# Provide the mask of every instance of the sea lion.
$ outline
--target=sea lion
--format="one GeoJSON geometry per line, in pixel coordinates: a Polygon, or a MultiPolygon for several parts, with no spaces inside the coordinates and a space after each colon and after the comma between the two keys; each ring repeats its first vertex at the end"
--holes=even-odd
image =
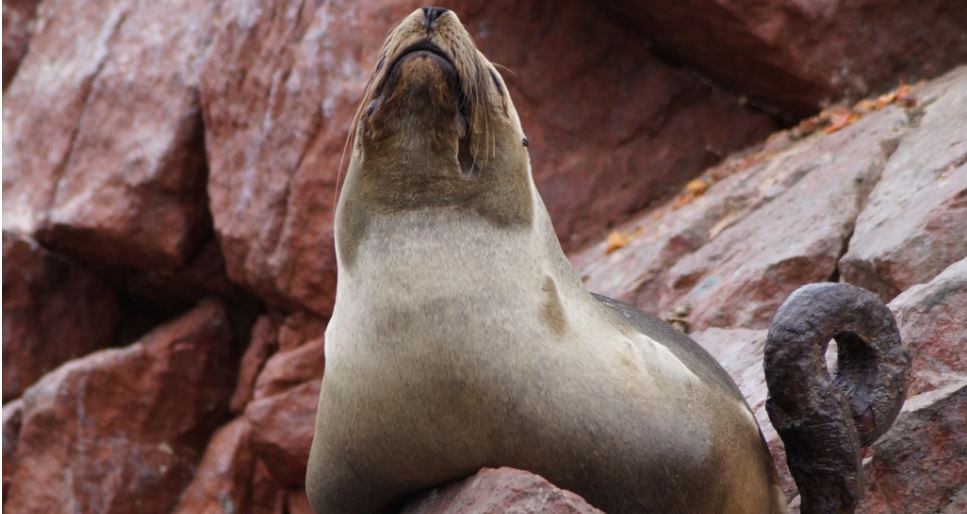
{"type": "Polygon", "coordinates": [[[309,500],[317,514],[393,512],[412,493],[465,477],[486,466],[511,466],[539,474],[609,513],[780,513],[786,508],[771,458],[749,407],[727,373],[689,337],[623,303],[588,293],[563,253],[532,178],[526,137],[500,72],[479,52],[454,12],[439,8],[422,8],[407,16],[387,37],[355,120],[351,157],[336,211],[335,235],[339,277],[334,311],[326,332],[326,371],[322,385],[306,483],[309,500]]]}

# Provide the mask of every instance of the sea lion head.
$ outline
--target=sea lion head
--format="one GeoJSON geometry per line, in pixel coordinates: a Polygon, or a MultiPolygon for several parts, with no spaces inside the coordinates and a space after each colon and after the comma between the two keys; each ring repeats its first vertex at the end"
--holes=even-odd
{"type": "MultiPolygon", "coordinates": [[[[365,210],[406,210],[439,207],[467,209],[495,223],[506,225],[529,221],[531,207],[530,168],[526,138],[502,77],[497,69],[478,49],[455,13],[441,8],[428,7],[414,10],[392,30],[383,45],[354,121],[354,140],[347,184],[342,193],[340,203],[349,195],[365,204],[365,210]]],[[[363,215],[355,208],[354,215],[363,215]]]]}

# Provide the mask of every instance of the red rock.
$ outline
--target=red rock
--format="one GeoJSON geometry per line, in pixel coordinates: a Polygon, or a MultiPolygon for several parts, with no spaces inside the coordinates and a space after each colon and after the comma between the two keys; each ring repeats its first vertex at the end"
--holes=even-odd
{"type": "MultiPolygon", "coordinates": [[[[275,8],[254,9],[254,0],[226,5],[203,77],[202,95],[210,166],[209,193],[215,226],[225,254],[229,276],[284,309],[306,309],[324,316],[331,312],[335,279],[331,221],[336,175],[352,115],[387,28],[420,3],[411,1],[385,0],[367,3],[275,1],[275,8]]],[[[526,9],[508,8],[508,2],[467,2],[458,12],[486,54],[514,71],[505,75],[530,138],[536,180],[566,246],[575,247],[601,232],[608,224],[672,191],[694,174],[734,150],[762,138],[773,126],[768,117],[745,110],[734,97],[713,89],[693,75],[670,67],[649,54],[640,35],[626,30],[597,7],[570,0],[566,2],[532,2],[526,9]]]]}
{"type": "Polygon", "coordinates": [[[23,405],[21,400],[15,400],[4,405],[2,409],[2,487],[3,495],[6,499],[8,492],[8,487],[17,463],[15,458],[22,420],[23,405]]]}
{"type": "Polygon", "coordinates": [[[161,3],[62,0],[45,2],[39,13],[30,51],[18,70],[18,77],[4,93],[4,224],[32,234],[35,230],[43,243],[105,264],[130,266],[138,269],[181,266],[205,236],[205,170],[201,123],[197,98],[197,63],[209,39],[214,3],[185,0],[161,3]]]}
{"type": "Polygon", "coordinates": [[[250,302],[255,298],[228,280],[223,257],[218,242],[214,239],[209,239],[191,255],[184,265],[174,268],[155,268],[147,270],[131,270],[114,268],[110,270],[115,276],[114,281],[119,283],[124,290],[140,299],[160,306],[187,305],[193,304],[206,297],[215,297],[242,302],[250,302]]]}
{"type": "Polygon", "coordinates": [[[404,507],[403,514],[551,514],[599,514],[603,512],[591,506],[579,496],[569,491],[559,489],[540,476],[516,469],[503,467],[498,469],[484,468],[474,475],[463,480],[441,487],[420,495],[404,507]]]}
{"type": "Polygon", "coordinates": [[[303,485],[315,423],[315,417],[321,380],[317,379],[291,388],[279,394],[254,400],[247,405],[244,415],[252,428],[252,440],[253,450],[260,461],[264,463],[274,482],[282,488],[297,488],[303,485]]]}
{"type": "Polygon", "coordinates": [[[967,112],[967,66],[963,66],[917,91],[916,95],[923,111],[915,129],[906,134],[891,157],[859,218],[847,252],[840,261],[840,269],[844,280],[874,291],[887,300],[911,286],[928,281],[952,263],[967,255],[967,135],[963,130],[967,112]]]}
{"type": "Polygon", "coordinates": [[[259,317],[253,328],[248,346],[241,360],[238,380],[230,402],[230,410],[236,414],[242,412],[247,404],[252,399],[256,381],[266,362],[278,348],[277,328],[269,316],[265,315],[259,317]]]}
{"type": "Polygon", "coordinates": [[[183,316],[158,328],[126,348],[103,350],[71,362],[49,374],[23,394],[23,417],[15,457],[17,462],[4,508],[12,513],[45,513],[69,511],[106,513],[166,513],[173,508],[181,491],[190,481],[194,465],[214,424],[224,415],[234,373],[229,322],[221,305],[206,302],[183,316]]]}
{"type": "Polygon", "coordinates": [[[965,505],[965,478],[967,474],[967,381],[961,381],[909,398],[894,425],[873,447],[873,458],[867,467],[869,492],[857,510],[857,514],[880,514],[937,512],[951,514],[962,511],[957,508],[965,505]]]}
{"type": "Polygon", "coordinates": [[[254,399],[266,398],[280,393],[314,379],[319,379],[323,377],[325,361],[324,356],[324,341],[323,337],[317,337],[294,349],[290,350],[277,352],[268,359],[254,386],[254,399]]]}
{"type": "Polygon", "coordinates": [[[251,430],[245,418],[237,418],[220,429],[212,438],[190,485],[186,488],[173,514],[231,514],[235,513],[256,514],[296,514],[294,510],[286,504],[295,505],[289,498],[293,496],[292,491],[284,490],[274,483],[264,465],[256,459],[252,451],[250,437],[251,430]]]}
{"type": "Polygon", "coordinates": [[[3,401],[15,398],[45,373],[67,361],[113,344],[119,317],[119,309],[115,294],[105,283],[70,261],[47,251],[30,238],[13,231],[3,230],[3,401]]]}
{"type": "Polygon", "coordinates": [[[2,12],[3,35],[2,42],[2,52],[3,56],[2,67],[2,85],[5,90],[14,75],[28,47],[31,34],[33,30],[34,16],[40,0],[4,0],[2,12]]]}
{"type": "Polygon", "coordinates": [[[650,312],[656,312],[655,304],[666,272],[681,258],[695,251],[725,229],[776,197],[789,186],[799,181],[808,169],[783,165],[795,151],[787,151],[792,140],[781,132],[766,144],[754,151],[738,155],[707,171],[700,180],[713,183],[703,194],[682,205],[678,198],[638,214],[626,223],[616,228],[617,233],[630,235],[629,240],[622,248],[608,252],[606,240],[569,256],[590,290],[632,303],[650,312]]]}
{"type": "Polygon", "coordinates": [[[307,342],[323,336],[326,326],[326,322],[321,319],[303,311],[299,311],[285,318],[280,327],[278,336],[279,350],[283,352],[296,349],[307,342]]]}
{"type": "MultiPolygon", "coordinates": [[[[677,260],[667,273],[657,305],[658,312],[685,305],[691,310],[688,320],[693,328],[699,329],[711,326],[755,328],[765,328],[780,304],[795,288],[807,283],[827,280],[834,276],[839,258],[849,240],[861,204],[878,177],[897,139],[905,129],[906,114],[899,108],[890,107],[876,112],[833,134],[816,136],[792,147],[782,157],[775,157],[772,165],[797,171],[773,199],[728,225],[697,250],[677,260]]],[[[757,187],[771,188],[768,176],[757,187]]]]}
{"type": "Polygon", "coordinates": [[[215,514],[241,512],[251,512],[252,504],[251,493],[255,470],[255,459],[252,453],[249,438],[249,428],[244,419],[239,418],[219,429],[213,436],[198,466],[191,483],[182,495],[173,513],[178,514],[215,514]]]}
{"type": "Polygon", "coordinates": [[[252,510],[252,514],[293,514],[291,513],[286,513],[287,492],[280,487],[273,479],[265,464],[256,460],[255,475],[252,486],[253,505],[252,510]]]}
{"type": "Polygon", "coordinates": [[[682,196],[653,210],[641,212],[617,231],[632,236],[626,245],[608,254],[604,241],[571,257],[590,290],[628,301],[646,311],[658,313],[689,303],[692,315],[686,317],[697,330],[710,325],[728,327],[735,323],[750,323],[751,327],[763,328],[785,295],[803,282],[831,277],[858,208],[841,209],[836,200],[863,199],[885,158],[879,143],[887,144],[903,133],[893,125],[902,125],[904,112],[890,107],[832,135],[818,135],[796,142],[787,134],[778,134],[756,151],[741,154],[706,172],[701,180],[712,184],[702,195],[682,203],[682,196]],[[804,228],[812,231],[808,239],[799,237],[804,228]],[[847,173],[839,164],[852,161],[847,173]],[[852,183],[849,177],[864,178],[864,182],[852,183]],[[787,228],[774,230],[779,223],[787,228]],[[742,301],[731,301],[736,294],[742,301]]]}
{"type": "Polygon", "coordinates": [[[658,43],[663,53],[694,66],[722,85],[791,114],[805,114],[817,109],[822,101],[846,95],[864,95],[872,89],[894,86],[901,79],[935,76],[967,60],[967,40],[962,36],[967,22],[967,6],[961,0],[935,0],[913,3],[901,1],[861,0],[846,2],[804,2],[796,0],[745,1],[739,0],[634,1],[622,0],[611,4],[658,43]]]}
{"type": "Polygon", "coordinates": [[[912,377],[907,396],[916,395],[954,382],[967,380],[967,353],[964,348],[967,337],[967,323],[964,318],[967,311],[967,257],[949,267],[928,283],[909,288],[889,304],[896,317],[902,340],[913,356],[912,377]]]}

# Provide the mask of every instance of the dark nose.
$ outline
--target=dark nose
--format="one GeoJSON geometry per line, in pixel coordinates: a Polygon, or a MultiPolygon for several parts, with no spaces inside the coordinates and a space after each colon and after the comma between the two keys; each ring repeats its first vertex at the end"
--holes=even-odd
{"type": "Polygon", "coordinates": [[[422,9],[425,15],[425,21],[427,28],[431,25],[443,14],[448,11],[446,8],[438,7],[434,7],[423,7],[422,9]]]}

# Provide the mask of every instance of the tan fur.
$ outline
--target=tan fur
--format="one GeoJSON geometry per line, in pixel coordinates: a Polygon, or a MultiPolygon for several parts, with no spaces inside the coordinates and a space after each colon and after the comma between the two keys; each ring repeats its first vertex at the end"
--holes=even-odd
{"type": "Polygon", "coordinates": [[[352,157],[337,211],[336,233],[339,276],[335,310],[326,333],[327,360],[307,478],[307,493],[318,514],[390,512],[409,494],[467,476],[485,466],[511,466],[539,473],[557,485],[575,491],[609,512],[694,512],[763,513],[784,511],[771,461],[751,413],[738,393],[649,337],[588,294],[561,251],[546,210],[534,185],[519,119],[497,71],[475,47],[454,13],[446,12],[429,31],[419,9],[404,20],[389,36],[358,116],[352,157]],[[421,53],[396,60],[405,48],[427,37],[450,56],[459,85],[445,62],[421,53]],[[461,95],[470,102],[469,117],[461,118],[457,103],[461,95]]]}

